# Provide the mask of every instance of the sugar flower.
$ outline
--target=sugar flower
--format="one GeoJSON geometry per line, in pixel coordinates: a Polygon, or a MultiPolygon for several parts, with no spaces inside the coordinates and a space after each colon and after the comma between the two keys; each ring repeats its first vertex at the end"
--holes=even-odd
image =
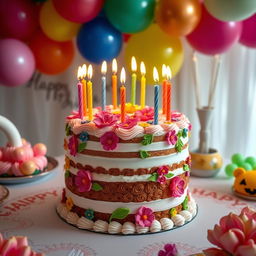
{"type": "Polygon", "coordinates": [[[190,154],[186,159],[185,161],[187,165],[191,168],[192,162],[190,154]]]}
{"type": "Polygon", "coordinates": [[[92,184],[92,177],[90,171],[84,170],[79,170],[75,178],[75,184],[78,188],[78,191],[81,192],[87,192],[91,190],[92,184]]]}
{"type": "Polygon", "coordinates": [[[119,119],[119,115],[117,115],[104,111],[100,111],[102,112],[97,113],[93,121],[98,128],[103,128],[105,127],[114,125],[118,120],[119,119]]]}
{"type": "Polygon", "coordinates": [[[72,156],[76,156],[77,153],[78,143],[77,137],[74,135],[69,138],[68,147],[69,151],[72,156]]]}
{"type": "Polygon", "coordinates": [[[177,142],[178,138],[176,134],[176,131],[174,130],[169,131],[166,135],[166,139],[168,143],[168,144],[173,145],[175,145],[177,142]]]}
{"type": "Polygon", "coordinates": [[[138,210],[136,214],[135,213],[135,218],[136,224],[142,227],[150,227],[155,218],[154,214],[152,209],[147,207],[141,206],[138,210]]]}
{"type": "Polygon", "coordinates": [[[184,191],[185,181],[178,176],[177,176],[173,178],[172,177],[169,188],[170,190],[170,196],[173,197],[181,197],[179,196],[183,195],[184,191]]]}
{"type": "Polygon", "coordinates": [[[70,198],[67,198],[66,203],[66,207],[68,211],[71,211],[72,207],[73,209],[74,204],[72,198],[68,197],[70,198]]]}
{"type": "Polygon", "coordinates": [[[88,220],[92,220],[94,217],[94,211],[92,209],[89,209],[85,210],[85,211],[84,215],[85,213],[85,218],[90,219],[88,220]]]}
{"type": "Polygon", "coordinates": [[[143,121],[149,121],[154,119],[154,108],[152,107],[147,107],[141,110],[136,111],[135,113],[135,117],[139,118],[138,119],[138,120],[143,121]]]}
{"type": "Polygon", "coordinates": [[[103,147],[103,149],[108,151],[113,150],[117,147],[117,143],[119,142],[119,138],[114,132],[110,131],[111,132],[106,132],[105,134],[101,136],[100,141],[103,147]]]}
{"type": "Polygon", "coordinates": [[[174,111],[171,113],[171,117],[172,121],[179,121],[182,115],[182,114],[176,111],[174,111]]]}
{"type": "Polygon", "coordinates": [[[166,180],[166,177],[163,175],[159,175],[157,179],[157,182],[161,184],[165,184],[166,180]]]}
{"type": "Polygon", "coordinates": [[[164,246],[164,250],[161,250],[158,252],[158,256],[178,256],[178,252],[175,244],[167,244],[164,246]]]}
{"type": "Polygon", "coordinates": [[[80,133],[79,138],[82,142],[86,142],[88,140],[89,136],[90,135],[86,132],[84,131],[80,133]]]}
{"type": "Polygon", "coordinates": [[[157,173],[160,175],[164,175],[168,174],[169,169],[167,165],[163,165],[165,166],[162,166],[157,169],[157,173]]]}
{"type": "Polygon", "coordinates": [[[70,168],[70,159],[66,157],[65,158],[64,170],[69,170],[70,168]]]}
{"type": "Polygon", "coordinates": [[[137,118],[127,117],[125,121],[125,122],[117,124],[117,126],[118,128],[129,129],[133,128],[136,124],[137,125],[138,120],[137,118]]]}

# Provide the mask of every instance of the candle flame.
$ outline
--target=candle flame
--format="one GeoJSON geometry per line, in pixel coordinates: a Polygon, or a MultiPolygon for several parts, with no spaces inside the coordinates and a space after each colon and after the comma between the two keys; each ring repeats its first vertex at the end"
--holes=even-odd
{"type": "Polygon", "coordinates": [[[120,80],[122,85],[124,85],[126,80],[126,76],[124,67],[122,67],[121,71],[120,80]]]}
{"type": "Polygon", "coordinates": [[[136,72],[137,70],[137,65],[135,57],[133,56],[131,60],[131,68],[133,72],[136,72]]]}
{"type": "Polygon", "coordinates": [[[172,74],[171,70],[169,66],[167,66],[166,69],[166,75],[168,80],[171,80],[172,76],[172,74]]]}
{"type": "Polygon", "coordinates": [[[158,82],[159,81],[159,77],[158,72],[155,66],[153,69],[153,78],[155,82],[158,82]]]}
{"type": "Polygon", "coordinates": [[[105,61],[103,61],[101,68],[101,72],[104,76],[106,74],[107,70],[107,62],[105,61]]]}
{"type": "Polygon", "coordinates": [[[87,74],[87,68],[86,64],[83,64],[81,69],[81,73],[79,74],[81,74],[81,78],[85,79],[85,78],[87,74]]]}
{"type": "Polygon", "coordinates": [[[146,73],[146,70],[144,62],[141,62],[140,67],[141,74],[143,77],[146,73]]]}
{"type": "Polygon", "coordinates": [[[115,75],[117,72],[117,62],[115,58],[114,58],[112,62],[112,71],[115,75]]]}
{"type": "Polygon", "coordinates": [[[91,63],[88,67],[88,76],[89,80],[91,80],[93,73],[93,69],[91,63]]]}
{"type": "Polygon", "coordinates": [[[77,74],[77,78],[79,81],[82,77],[82,73],[81,75],[82,69],[80,65],[78,68],[77,74]]]}
{"type": "Polygon", "coordinates": [[[162,77],[166,78],[167,76],[167,68],[165,64],[163,64],[162,67],[162,77]]]}

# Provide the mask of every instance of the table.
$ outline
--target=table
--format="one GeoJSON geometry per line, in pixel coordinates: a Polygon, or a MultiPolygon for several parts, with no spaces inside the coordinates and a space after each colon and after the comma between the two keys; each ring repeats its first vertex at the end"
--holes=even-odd
{"type": "Polygon", "coordinates": [[[56,214],[56,206],[60,199],[64,181],[62,168],[64,160],[64,157],[56,157],[60,164],[53,173],[40,180],[31,183],[16,185],[9,185],[10,195],[8,199],[0,206],[0,230],[6,238],[13,235],[23,235],[28,236],[30,245],[37,251],[42,252],[50,256],[65,256],[74,248],[80,248],[85,254],[85,256],[106,256],[115,255],[130,256],[134,255],[141,256],[154,256],[167,243],[175,243],[181,255],[188,255],[199,252],[203,249],[211,247],[211,245],[207,240],[207,229],[212,229],[222,216],[226,215],[231,211],[239,214],[241,209],[246,206],[255,206],[255,202],[246,201],[233,195],[231,189],[233,179],[228,179],[225,175],[223,171],[214,178],[201,178],[191,177],[190,190],[198,204],[199,209],[197,217],[187,225],[171,231],[155,234],[125,237],[125,236],[108,235],[98,234],[78,229],[62,221],[56,214]]]}

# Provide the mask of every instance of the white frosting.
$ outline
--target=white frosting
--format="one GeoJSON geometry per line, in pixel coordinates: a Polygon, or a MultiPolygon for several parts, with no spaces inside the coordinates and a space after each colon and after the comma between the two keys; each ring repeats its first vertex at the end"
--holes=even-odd
{"type": "Polygon", "coordinates": [[[175,226],[180,226],[184,225],[185,221],[185,219],[182,215],[178,214],[177,214],[171,218],[174,223],[175,226]]]}
{"type": "Polygon", "coordinates": [[[94,211],[108,213],[112,214],[112,212],[118,208],[129,208],[131,214],[135,214],[137,211],[142,205],[146,207],[150,208],[155,212],[160,211],[164,211],[177,206],[181,204],[184,200],[187,194],[187,188],[185,189],[183,194],[181,197],[171,198],[162,199],[146,202],[148,201],[142,202],[131,202],[127,203],[119,202],[113,202],[94,200],[85,198],[77,195],[73,193],[67,188],[65,188],[66,192],[66,196],[71,198],[76,206],[86,209],[90,208],[94,210],[94,211]]]}
{"type": "Polygon", "coordinates": [[[58,211],[59,215],[65,206],[64,204],[60,203],[59,203],[57,207],[57,213],[58,211]]]}
{"type": "Polygon", "coordinates": [[[193,218],[196,214],[197,212],[197,207],[195,202],[194,199],[191,199],[188,203],[188,210],[192,215],[193,218]]]}
{"type": "Polygon", "coordinates": [[[122,224],[119,224],[121,223],[115,221],[111,221],[109,224],[108,229],[108,233],[113,234],[121,233],[122,229],[122,224]]]}
{"type": "Polygon", "coordinates": [[[94,168],[99,167],[103,167],[107,169],[114,168],[116,168],[123,169],[128,167],[132,169],[147,168],[151,168],[156,166],[169,165],[183,161],[189,156],[189,152],[188,147],[181,152],[171,154],[162,156],[150,157],[145,159],[137,158],[113,158],[93,156],[81,154],[78,153],[75,157],[70,155],[67,151],[66,155],[75,163],[80,163],[83,165],[89,165],[93,167],[94,168]]]}
{"type": "Polygon", "coordinates": [[[106,221],[100,220],[96,220],[98,221],[94,222],[93,229],[94,231],[99,232],[107,232],[108,230],[108,223],[106,221]]]}
{"type": "Polygon", "coordinates": [[[136,232],[140,234],[145,233],[147,233],[149,231],[149,227],[144,227],[137,225],[136,226],[136,232]]]}
{"type": "Polygon", "coordinates": [[[131,222],[125,222],[123,225],[122,229],[122,233],[125,234],[131,234],[135,233],[136,229],[135,224],[134,224],[131,222]]]}
{"type": "MultiPolygon", "coordinates": [[[[115,176],[107,174],[90,173],[92,174],[92,180],[96,181],[111,182],[128,182],[126,183],[133,182],[146,182],[151,175],[151,174],[142,175],[124,176],[123,175],[115,176]]],[[[172,173],[173,175],[170,179],[183,173],[185,173],[184,172],[183,168],[179,168],[175,170],[168,173],[172,173]]],[[[73,167],[69,167],[71,168],[69,169],[72,174],[77,175],[77,172],[80,170],[73,167]]]]}
{"type": "Polygon", "coordinates": [[[76,213],[72,212],[69,212],[66,217],[67,222],[74,225],[78,223],[77,222],[79,218],[79,217],[76,213]]]}
{"type": "Polygon", "coordinates": [[[77,226],[81,229],[86,229],[91,230],[93,227],[94,223],[93,221],[88,219],[84,217],[80,217],[77,222],[77,226]]]}
{"type": "Polygon", "coordinates": [[[185,221],[190,221],[192,218],[192,214],[187,210],[183,210],[179,212],[180,215],[184,217],[185,221]]]}
{"type": "Polygon", "coordinates": [[[151,225],[150,228],[150,232],[159,232],[161,229],[161,224],[158,220],[154,220],[151,225]]]}
{"type": "Polygon", "coordinates": [[[173,228],[174,224],[172,220],[168,218],[163,218],[159,220],[161,221],[160,222],[163,230],[168,230],[173,228]]]}
{"type": "Polygon", "coordinates": [[[60,216],[65,219],[66,219],[67,216],[69,212],[67,208],[66,209],[65,205],[61,211],[60,213],[59,211],[60,216]]]}

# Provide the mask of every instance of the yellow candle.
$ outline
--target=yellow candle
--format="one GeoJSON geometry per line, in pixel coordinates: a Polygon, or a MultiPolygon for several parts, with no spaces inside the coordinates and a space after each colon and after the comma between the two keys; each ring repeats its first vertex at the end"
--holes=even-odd
{"type": "Polygon", "coordinates": [[[146,70],[144,62],[141,62],[140,66],[141,76],[141,89],[140,102],[142,110],[144,107],[145,109],[145,105],[146,89],[146,80],[145,73],[146,75],[146,70]]]}
{"type": "Polygon", "coordinates": [[[117,107],[117,74],[116,76],[117,70],[117,63],[116,59],[113,59],[112,64],[112,74],[113,72],[112,77],[112,104],[114,109],[118,108],[117,107]]]}
{"type": "Polygon", "coordinates": [[[92,65],[89,65],[88,70],[88,77],[89,81],[87,82],[88,96],[88,119],[91,121],[93,118],[93,99],[92,84],[91,80],[93,71],[92,69],[92,65]]]}
{"type": "Polygon", "coordinates": [[[131,104],[134,105],[135,105],[136,101],[136,82],[137,76],[135,72],[137,71],[137,65],[135,57],[133,55],[131,63],[131,68],[133,73],[132,75],[131,90],[131,104]]]}
{"type": "Polygon", "coordinates": [[[120,93],[120,97],[121,113],[121,121],[122,123],[125,122],[125,112],[126,96],[125,79],[125,72],[124,68],[122,68],[120,78],[121,82],[120,93]]]}
{"type": "Polygon", "coordinates": [[[83,113],[86,118],[87,115],[87,92],[86,79],[87,69],[86,64],[83,64],[81,73],[82,77],[83,93],[83,113]]]}

